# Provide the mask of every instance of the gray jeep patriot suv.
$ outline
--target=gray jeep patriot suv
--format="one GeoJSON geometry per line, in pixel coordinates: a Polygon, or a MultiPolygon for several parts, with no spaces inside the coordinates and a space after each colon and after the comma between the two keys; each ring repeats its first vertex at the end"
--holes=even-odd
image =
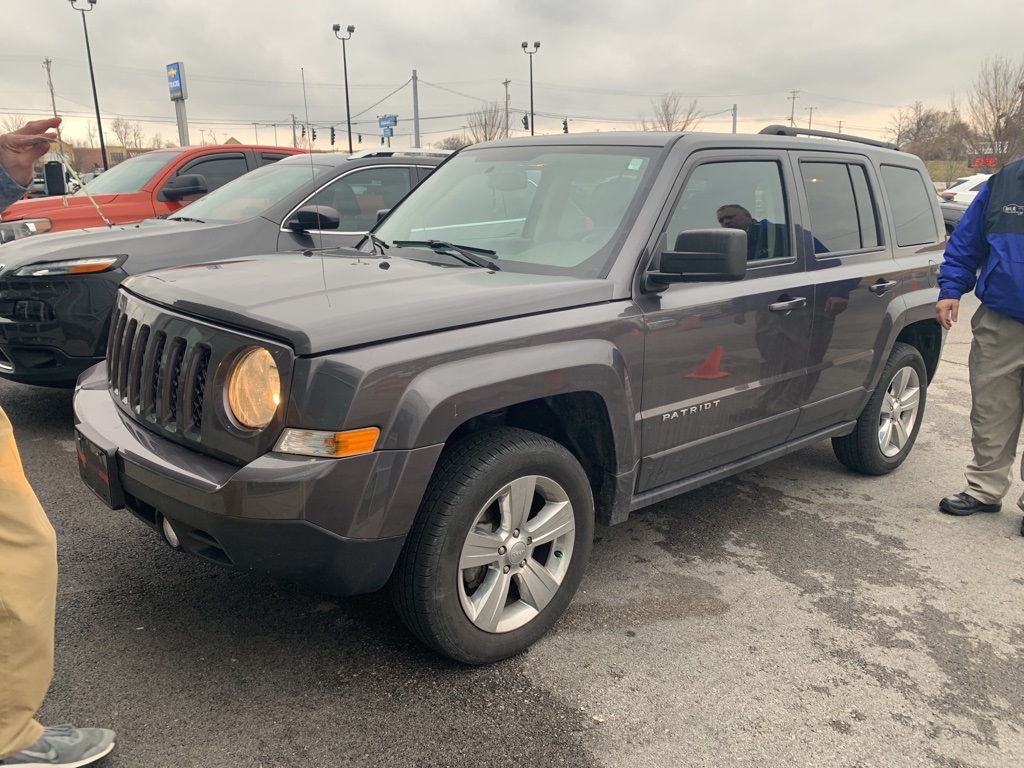
{"type": "Polygon", "coordinates": [[[870,476],[891,472],[905,460],[915,441],[944,339],[932,311],[944,227],[931,182],[919,159],[876,141],[771,126],[759,135],[644,133],[541,136],[474,145],[449,158],[356,248],[258,257],[146,273],[125,281],[116,300],[106,361],[83,374],[74,398],[81,476],[109,506],[127,509],[162,533],[171,546],[221,566],[300,580],[342,596],[390,587],[398,612],[416,636],[443,655],[473,665],[497,660],[527,649],[560,617],[578,587],[591,550],[595,523],[618,524],[636,510],[830,437],[841,464],[870,476]]]}

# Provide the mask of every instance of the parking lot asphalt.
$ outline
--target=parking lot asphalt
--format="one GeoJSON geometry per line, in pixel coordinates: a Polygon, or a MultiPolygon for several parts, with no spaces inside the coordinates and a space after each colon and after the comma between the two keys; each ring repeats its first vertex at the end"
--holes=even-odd
{"type": "Polygon", "coordinates": [[[0,401],[14,424],[26,470],[58,533],[60,570],[55,678],[40,719],[116,728],[118,749],[100,765],[112,768],[330,766],[901,766],[1014,766],[1024,753],[1024,537],[1019,536],[1018,479],[1000,513],[953,519],[937,512],[938,498],[962,490],[962,469],[970,454],[968,361],[970,296],[958,325],[949,336],[915,449],[901,470],[877,479],[843,470],[825,443],[634,514],[625,525],[597,530],[597,542],[581,591],[555,629],[522,656],[484,668],[464,668],[438,659],[410,637],[381,593],[342,601],[258,577],[227,572],[177,553],[125,512],[108,510],[82,485],[76,471],[69,392],[0,383],[0,401]]]}

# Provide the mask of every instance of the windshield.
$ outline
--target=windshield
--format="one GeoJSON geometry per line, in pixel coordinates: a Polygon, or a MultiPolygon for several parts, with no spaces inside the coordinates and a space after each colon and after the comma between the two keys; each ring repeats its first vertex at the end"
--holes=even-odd
{"type": "MultiPolygon", "coordinates": [[[[133,193],[140,191],[142,187],[181,153],[169,151],[144,153],[128,159],[93,178],[88,184],[89,193],[93,195],[133,193]]],[[[80,190],[75,194],[84,197],[85,193],[80,190]]]]}
{"type": "Polygon", "coordinates": [[[198,219],[204,221],[242,221],[262,215],[271,207],[305,185],[310,183],[313,178],[328,169],[324,166],[313,166],[307,159],[305,163],[291,164],[277,163],[259,168],[232,181],[209,193],[168,218],[172,219],[198,219]]]}
{"type": "MultiPolygon", "coordinates": [[[[435,240],[492,251],[500,270],[591,277],[605,275],[620,241],[637,209],[659,147],[574,147],[505,146],[464,151],[434,171],[373,233],[386,242],[435,240]]],[[[390,256],[405,256],[403,247],[389,249],[390,256]]]]}

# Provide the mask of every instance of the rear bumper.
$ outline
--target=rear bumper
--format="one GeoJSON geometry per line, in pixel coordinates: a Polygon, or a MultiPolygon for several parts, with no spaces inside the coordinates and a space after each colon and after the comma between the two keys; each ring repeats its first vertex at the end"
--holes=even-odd
{"type": "MultiPolygon", "coordinates": [[[[441,446],[404,451],[383,451],[347,459],[318,459],[269,453],[244,466],[236,466],[192,451],[162,438],[127,419],[107,392],[105,366],[101,365],[83,375],[74,397],[75,421],[80,434],[111,457],[108,473],[116,491],[111,497],[156,531],[168,525],[182,550],[217,565],[240,571],[257,572],[300,582],[331,594],[348,595],[371,592],[383,586],[392,572],[417,509],[419,497],[440,452],[441,446]]],[[[79,450],[79,461],[84,476],[97,471],[79,450]]]]}

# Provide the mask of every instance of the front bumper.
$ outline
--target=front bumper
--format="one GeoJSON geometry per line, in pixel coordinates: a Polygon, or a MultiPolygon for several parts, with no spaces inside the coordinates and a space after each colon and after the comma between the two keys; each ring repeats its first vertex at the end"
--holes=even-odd
{"type": "Polygon", "coordinates": [[[101,361],[105,355],[110,316],[118,286],[125,276],[121,269],[91,275],[17,278],[8,272],[0,281],[0,377],[21,383],[72,387],[82,372],[101,361]]]}
{"type": "Polygon", "coordinates": [[[384,585],[392,572],[442,446],[400,451],[380,451],[347,459],[318,459],[269,453],[244,466],[236,466],[192,451],[154,434],[128,419],[112,400],[107,387],[105,364],[84,373],[74,395],[75,422],[80,436],[79,461],[83,476],[109,473],[114,493],[104,501],[116,508],[122,505],[157,531],[169,524],[183,551],[232,570],[257,572],[298,581],[330,594],[349,595],[374,591],[384,585]],[[108,456],[108,466],[98,466],[83,454],[81,437],[108,456]]]}

